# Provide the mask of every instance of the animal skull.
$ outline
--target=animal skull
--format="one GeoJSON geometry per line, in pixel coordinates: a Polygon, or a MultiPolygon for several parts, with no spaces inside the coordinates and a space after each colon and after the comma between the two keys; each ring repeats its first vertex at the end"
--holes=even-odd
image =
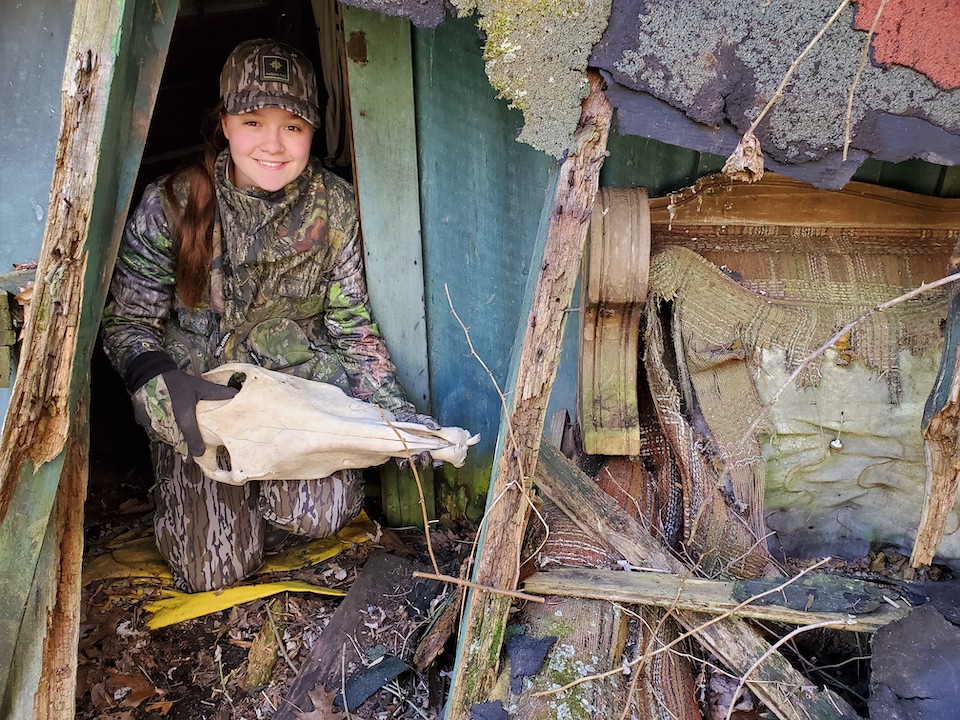
{"type": "Polygon", "coordinates": [[[480,438],[459,427],[445,427],[435,431],[418,424],[396,421],[391,413],[372,404],[349,397],[336,386],[307,380],[243,363],[233,363],[218,367],[203,376],[209,381],[225,385],[235,378],[240,379],[242,387],[232,399],[220,401],[199,401],[196,412],[198,423],[207,451],[195,460],[206,475],[217,481],[237,485],[253,480],[324,478],[339,469],[375,467],[392,457],[414,456],[427,450],[436,459],[461,467],[464,463],[468,446],[476,444],[480,438]],[[218,461],[224,449],[229,458],[229,464],[218,461]]]}

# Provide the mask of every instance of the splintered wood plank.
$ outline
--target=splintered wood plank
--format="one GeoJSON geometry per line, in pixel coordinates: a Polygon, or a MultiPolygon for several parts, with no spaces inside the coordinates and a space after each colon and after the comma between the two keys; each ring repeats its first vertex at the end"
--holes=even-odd
{"type": "Polygon", "coordinates": [[[412,572],[428,568],[413,561],[382,553],[368,559],[359,576],[315,643],[275,716],[276,720],[296,720],[300,714],[313,713],[314,705],[311,696],[328,696],[332,699],[340,689],[342,670],[345,666],[349,676],[351,667],[364,667],[357,655],[357,648],[364,651],[373,649],[376,643],[374,635],[363,635],[364,623],[371,620],[367,611],[370,607],[384,609],[387,618],[395,617],[418,583],[424,588],[433,588],[434,595],[438,585],[435,581],[415,580],[412,572]]]}
{"type": "MultiPolygon", "coordinates": [[[[45,545],[50,542],[56,550],[51,559],[51,598],[43,607],[43,616],[36,621],[38,628],[47,632],[42,641],[42,660],[38,691],[23,698],[25,707],[32,705],[32,717],[36,720],[73,720],[75,712],[77,653],[80,631],[82,576],[84,510],[89,474],[89,393],[78,404],[75,424],[72,430],[45,545]]],[[[24,643],[22,636],[17,646],[29,657],[31,650],[36,647],[33,643],[24,643]]]]}
{"type": "MultiPolygon", "coordinates": [[[[742,620],[731,617],[714,622],[710,615],[679,609],[675,615],[682,626],[693,633],[696,640],[708,651],[720,658],[731,671],[741,676],[756,663],[747,684],[765,704],[782,720],[852,720],[859,717],[846,701],[829,689],[819,690],[742,620]]],[[[688,576],[691,570],[668,554],[656,539],[553,446],[544,441],[539,456],[535,482],[543,492],[583,529],[619,552],[631,565],[669,571],[680,576],[688,576]]]]}
{"type": "Polygon", "coordinates": [[[25,612],[32,598],[53,598],[53,592],[42,586],[57,581],[38,563],[45,537],[50,537],[49,520],[66,455],[67,440],[78,417],[79,398],[87,386],[90,361],[110,277],[145,140],[177,10],[176,0],[155,0],[151,2],[82,0],[76,3],[63,80],[61,123],[43,242],[39,259],[32,302],[27,312],[19,365],[0,442],[0,574],[6,581],[0,596],[0,690],[5,702],[36,693],[41,650],[33,624],[37,615],[25,612]],[[10,669],[14,653],[19,658],[17,669],[10,669]]]}
{"type": "MultiPolygon", "coordinates": [[[[566,315],[573,293],[606,148],[612,109],[605,97],[599,75],[591,73],[589,94],[583,104],[579,126],[575,135],[576,149],[561,165],[554,197],[549,197],[544,210],[549,212],[541,261],[531,265],[539,268],[535,285],[528,287],[529,314],[522,340],[518,342],[508,386],[509,409],[502,421],[495,468],[488,496],[488,508],[482,526],[473,580],[481,585],[508,590],[517,588],[519,557],[529,509],[530,476],[536,463],[550,392],[558,368],[566,315]]],[[[447,715],[448,720],[468,719],[472,705],[484,700],[495,679],[510,602],[508,596],[482,591],[471,591],[467,597],[447,715]]]]}
{"type": "MultiPolygon", "coordinates": [[[[562,568],[534,574],[525,581],[524,591],[537,594],[601,599],[610,601],[719,614],[730,612],[742,604],[732,596],[734,583],[683,576],[659,572],[627,572],[611,570],[576,568],[562,568]]],[[[907,608],[898,609],[884,603],[874,612],[855,615],[840,613],[799,610],[775,604],[763,605],[750,604],[736,610],[735,616],[802,625],[827,621],[843,621],[838,629],[860,632],[872,632],[907,615],[907,608]]]]}

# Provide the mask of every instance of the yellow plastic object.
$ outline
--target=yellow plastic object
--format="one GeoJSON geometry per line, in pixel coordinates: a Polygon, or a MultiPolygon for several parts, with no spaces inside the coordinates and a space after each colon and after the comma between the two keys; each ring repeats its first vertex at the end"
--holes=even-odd
{"type": "Polygon", "coordinates": [[[224,590],[193,593],[182,593],[174,591],[164,591],[169,597],[143,605],[144,610],[155,614],[145,623],[149,629],[157,629],[202,616],[285,591],[304,592],[341,597],[345,595],[344,591],[315,586],[301,581],[287,581],[232,587],[224,590]]]}
{"type": "MultiPolygon", "coordinates": [[[[170,570],[157,549],[153,535],[149,530],[139,529],[116,538],[108,546],[109,551],[85,564],[81,583],[85,586],[96,581],[111,581],[110,600],[142,597],[144,583],[155,588],[159,585],[164,598],[144,605],[144,609],[157,613],[146,623],[149,628],[163,627],[284,591],[309,592],[331,596],[343,596],[345,592],[317,586],[300,581],[287,581],[244,585],[223,590],[190,594],[172,590],[173,578],[170,570]]],[[[357,544],[379,539],[381,528],[362,513],[333,537],[314,540],[268,557],[255,576],[292,571],[320,563],[357,544]]]]}
{"type": "Polygon", "coordinates": [[[172,584],[173,578],[170,570],[157,549],[153,534],[137,537],[118,546],[114,540],[112,550],[86,563],[83,569],[82,581],[83,587],[95,581],[127,578],[138,578],[158,580],[163,584],[172,584]]]}
{"type": "Polygon", "coordinates": [[[329,538],[317,539],[303,545],[291,548],[279,554],[267,557],[257,576],[275,572],[286,572],[303,568],[322,562],[357,544],[378,539],[380,534],[380,527],[368,518],[365,513],[361,513],[357,518],[335,535],[329,538]]]}

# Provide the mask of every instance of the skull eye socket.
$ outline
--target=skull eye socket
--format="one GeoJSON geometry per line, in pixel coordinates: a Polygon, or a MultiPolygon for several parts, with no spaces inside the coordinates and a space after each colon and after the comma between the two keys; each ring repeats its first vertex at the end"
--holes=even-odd
{"type": "Polygon", "coordinates": [[[237,372],[232,375],[229,380],[227,384],[230,387],[240,390],[243,386],[246,380],[246,374],[241,372],[237,372]]]}
{"type": "Polygon", "coordinates": [[[217,447],[216,456],[216,463],[219,470],[230,472],[233,469],[229,452],[225,446],[221,445],[217,447]]]}

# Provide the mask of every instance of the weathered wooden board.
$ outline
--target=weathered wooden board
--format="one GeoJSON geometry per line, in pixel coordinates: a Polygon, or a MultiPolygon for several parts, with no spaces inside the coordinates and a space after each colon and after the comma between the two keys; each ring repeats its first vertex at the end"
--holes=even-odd
{"type": "Polygon", "coordinates": [[[645,191],[619,188],[605,188],[599,193],[591,221],[589,240],[584,256],[582,303],[580,334],[579,416],[584,451],[590,454],[615,455],[638,455],[641,448],[638,397],[637,389],[640,323],[649,280],[650,234],[648,199],[645,191]]]}
{"type": "MultiPolygon", "coordinates": [[[[414,28],[414,69],[424,245],[432,408],[443,423],[461,426],[481,435],[480,444],[471,448],[465,467],[455,473],[442,469],[450,484],[438,499],[443,512],[481,517],[488,488],[502,405],[489,376],[471,353],[462,330],[450,310],[444,286],[448,286],[454,306],[468,328],[475,348],[502,388],[506,383],[514,332],[520,322],[524,288],[529,274],[542,206],[556,161],[526,145],[515,142],[516,132],[523,122],[521,113],[497,98],[486,77],[475,17],[448,18],[437,29],[414,28]]],[[[572,411],[575,388],[571,382],[566,389],[572,411]]]]}
{"type": "Polygon", "coordinates": [[[346,42],[346,68],[354,149],[354,167],[369,291],[374,313],[389,347],[401,381],[414,404],[423,412],[429,405],[429,389],[420,212],[410,22],[406,19],[345,6],[343,19],[346,42]]]}
{"type": "Polygon", "coordinates": [[[716,175],[702,179],[692,186],[667,197],[658,198],[650,202],[650,220],[652,225],[780,225],[828,227],[931,228],[950,230],[960,226],[960,205],[953,199],[930,197],[864,183],[849,183],[841,191],[825,192],[784,176],[766,173],[760,183],[749,185],[732,181],[724,175],[716,175]]]}
{"type": "MultiPolygon", "coordinates": [[[[347,41],[345,62],[353,140],[355,181],[360,211],[367,280],[374,314],[389,348],[401,381],[409,397],[421,412],[430,411],[429,378],[418,174],[410,20],[347,6],[343,8],[344,35],[347,41]]],[[[381,471],[381,489],[386,517],[390,525],[424,524],[413,473],[390,465],[381,471]]],[[[429,519],[436,517],[432,473],[421,473],[429,519]]]]}
{"type": "Polygon", "coordinates": [[[358,637],[358,630],[363,631],[362,623],[372,620],[367,611],[368,606],[381,607],[389,618],[395,617],[405,602],[417,596],[416,586],[420,583],[421,591],[430,587],[435,595],[439,585],[436,581],[414,579],[412,572],[428,568],[410,560],[382,553],[370,558],[348,593],[315,643],[275,716],[276,720],[294,720],[302,713],[312,713],[314,706],[310,694],[318,692],[335,694],[343,682],[343,668],[364,667],[357,653],[374,649],[373,639],[358,637]]]}
{"type": "MultiPolygon", "coordinates": [[[[91,0],[76,3],[63,89],[64,108],[48,216],[33,302],[27,317],[21,361],[11,399],[10,422],[5,423],[0,458],[0,508],[7,510],[0,521],[0,576],[5,578],[5,590],[0,597],[0,686],[4,699],[37,691],[25,686],[9,687],[9,671],[20,629],[29,597],[53,597],[40,586],[49,580],[36,570],[65,456],[65,445],[87,379],[89,364],[115,254],[130,198],[177,9],[174,0],[132,0],[106,4],[91,0]]],[[[26,640],[16,652],[23,659],[25,647],[41,652],[26,640]]],[[[24,627],[27,639],[33,628],[24,627]]]]}
{"type": "Polygon", "coordinates": [[[31,717],[35,720],[70,720],[74,717],[76,692],[77,650],[80,629],[81,577],[84,538],[83,521],[89,466],[89,429],[86,409],[89,405],[87,398],[81,398],[69,442],[53,511],[50,517],[31,591],[11,665],[11,677],[8,683],[9,692],[0,707],[0,717],[31,717]]]}
{"type": "MultiPolygon", "coordinates": [[[[507,392],[509,399],[504,412],[498,441],[497,468],[491,480],[488,507],[478,539],[474,581],[484,586],[507,590],[515,590],[520,566],[520,551],[530,504],[530,474],[537,461],[550,392],[559,362],[568,306],[574,290],[599,179],[612,113],[599,76],[591,73],[589,94],[583,103],[580,121],[574,137],[576,148],[560,166],[555,194],[548,195],[543,209],[544,241],[542,252],[536,254],[538,274],[530,280],[525,298],[529,310],[526,324],[520,324],[507,392]]],[[[467,596],[447,716],[451,720],[468,717],[473,704],[484,700],[494,678],[511,600],[505,595],[474,590],[467,596]]]]}
{"type": "MultiPolygon", "coordinates": [[[[733,597],[733,583],[657,572],[628,572],[596,569],[564,568],[534,574],[525,581],[525,592],[537,594],[582,597],[717,614],[730,612],[742,604],[733,597]]],[[[860,632],[872,632],[905,616],[909,609],[904,604],[898,609],[885,603],[875,612],[855,615],[797,610],[777,605],[755,605],[751,604],[737,610],[735,614],[739,616],[801,625],[832,620],[847,621],[837,629],[860,632]]]]}
{"type": "Polygon", "coordinates": [[[0,113],[0,218],[0,272],[9,271],[13,262],[22,263],[38,259],[43,233],[50,182],[54,166],[59,123],[60,90],[74,4],[71,0],[34,0],[30,2],[8,2],[3,4],[0,26],[0,85],[4,90],[0,113]]]}

